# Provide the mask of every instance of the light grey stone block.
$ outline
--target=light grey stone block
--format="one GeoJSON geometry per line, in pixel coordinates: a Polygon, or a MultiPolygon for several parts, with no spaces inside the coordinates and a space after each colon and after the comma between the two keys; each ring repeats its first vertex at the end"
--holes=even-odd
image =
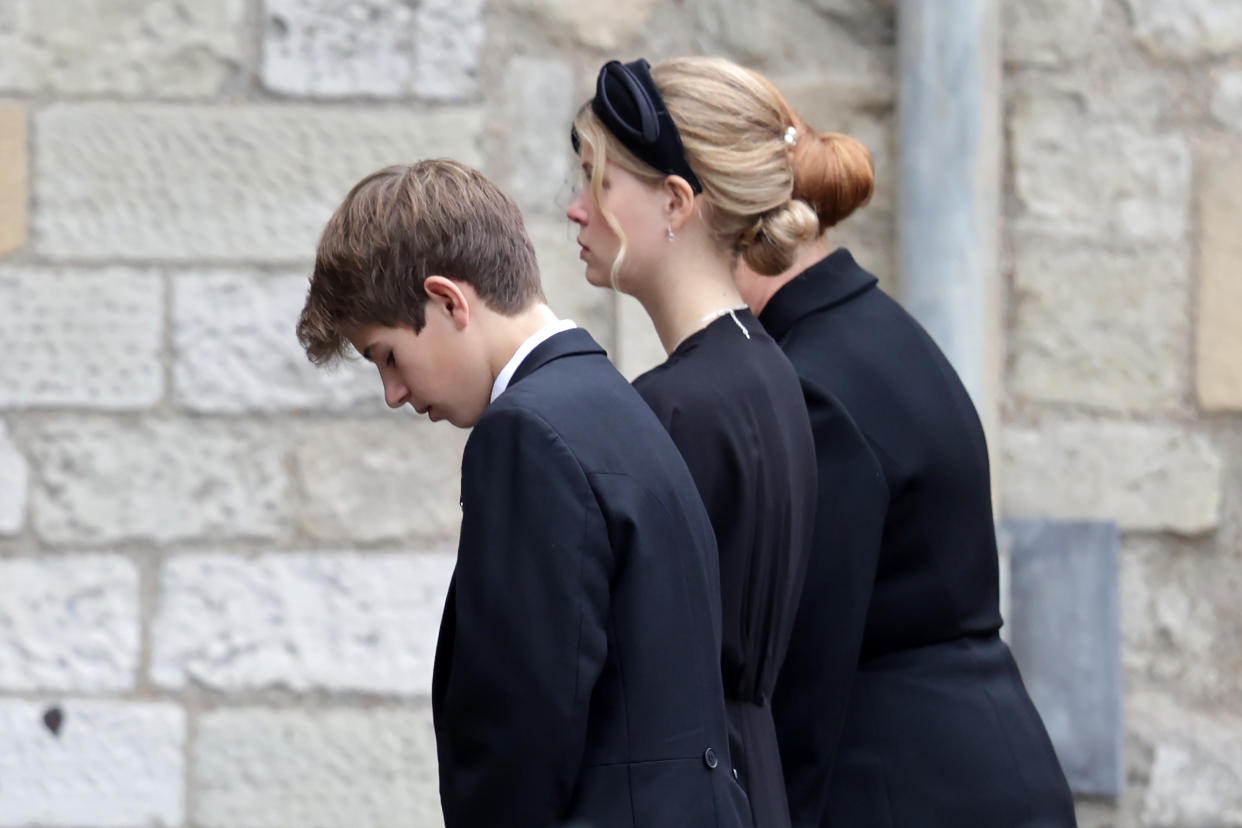
{"type": "Polygon", "coordinates": [[[79,0],[5,0],[0,6],[0,88],[25,94],[118,95],[129,97],[182,98],[219,94],[239,85],[247,67],[247,0],[214,0],[205,3],[188,0],[113,0],[109,2],[83,2],[79,0]]]}
{"type": "Polygon", "coordinates": [[[135,684],[139,655],[140,624],[137,568],[132,560],[118,555],[76,555],[68,556],[45,556],[0,560],[0,688],[9,691],[39,691],[112,692],[130,690],[135,684]]]}
{"type": "Polygon", "coordinates": [[[1009,642],[1029,692],[1047,728],[1072,790],[1079,794],[1118,796],[1124,780],[1121,651],[1119,599],[1119,567],[1120,536],[1115,524],[1108,522],[1065,523],[1036,520],[1006,520],[1005,529],[1011,534],[1009,642]]]}
{"type": "Polygon", "coordinates": [[[208,272],[174,277],[173,286],[174,389],[177,403],[191,410],[212,413],[270,412],[311,409],[339,411],[383,408],[382,385],[372,364],[356,360],[344,360],[327,368],[316,368],[308,360],[295,335],[295,326],[306,296],[307,274],[269,277],[250,273],[208,272]]]}
{"type": "Polygon", "coordinates": [[[278,434],[257,425],[157,419],[132,422],[56,416],[29,431],[29,456],[37,471],[32,489],[32,520],[36,533],[45,541],[58,544],[107,543],[129,540],[172,541],[199,538],[276,539],[290,530],[290,486],[285,449],[278,434]]]}
{"type": "Polygon", "coordinates": [[[568,64],[561,60],[520,57],[514,59],[506,69],[503,120],[495,126],[505,133],[503,148],[508,167],[507,188],[525,212],[562,217],[581,183],[581,173],[571,163],[572,155],[568,150],[568,133],[575,107],[573,76],[568,64]]]}
{"type": "Polygon", "coordinates": [[[97,828],[130,828],[135,825],[179,826],[184,822],[186,796],[184,778],[185,716],[181,708],[171,704],[80,700],[40,704],[24,700],[0,699],[0,789],[0,827],[21,828],[32,825],[71,828],[88,825],[97,828]],[[53,707],[61,712],[56,733],[44,721],[53,707]]]}
{"type": "Polygon", "coordinates": [[[439,807],[436,751],[429,709],[306,709],[280,710],[248,708],[215,710],[202,716],[193,748],[194,824],[208,828],[287,828],[291,826],[388,826],[392,828],[439,828],[443,825],[439,807]]]}
{"type": "Polygon", "coordinates": [[[29,468],[24,456],[10,438],[7,425],[0,420],[0,536],[18,535],[24,526],[28,496],[29,468]]]}
{"type": "Polygon", "coordinates": [[[184,555],[166,560],[161,571],[159,609],[152,632],[151,677],[156,684],[172,689],[199,686],[228,691],[281,688],[297,691],[366,692],[395,695],[429,695],[436,642],[446,593],[456,557],[450,554],[281,554],[249,558],[227,555],[184,555]]]}
{"type": "Polygon", "coordinates": [[[76,406],[109,409],[145,408],[159,401],[164,391],[162,357],[164,282],[156,272],[113,268],[91,273],[66,272],[60,269],[0,267],[0,354],[0,407],[22,408],[27,407],[76,406]]]}

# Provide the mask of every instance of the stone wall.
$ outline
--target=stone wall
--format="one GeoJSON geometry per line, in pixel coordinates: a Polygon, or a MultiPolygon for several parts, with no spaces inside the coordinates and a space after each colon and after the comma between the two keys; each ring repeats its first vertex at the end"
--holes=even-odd
{"type": "MultiPolygon", "coordinates": [[[[630,375],[661,357],[641,309],[584,285],[565,211],[576,186],[566,127],[606,57],[710,52],[734,57],[770,74],[813,125],[859,136],[876,154],[880,186],[873,202],[835,235],[900,294],[894,266],[896,30],[892,0],[490,0],[4,0],[0,23],[0,748],[0,826],[283,826],[309,823],[432,827],[440,823],[427,695],[434,642],[457,529],[456,470],[464,435],[384,409],[375,377],[357,363],[327,375],[308,366],[291,334],[319,227],[353,181],[384,163],[446,154],[479,166],[510,189],[525,208],[554,306],[590,328],[630,375]]],[[[1125,826],[1242,825],[1242,622],[1232,607],[1242,582],[1242,257],[1242,12],[1233,0],[1005,0],[1007,374],[1002,445],[995,447],[1004,515],[1118,519],[1124,531],[1122,597],[1129,781],[1120,802],[1082,802],[1083,824],[1125,826]]]]}

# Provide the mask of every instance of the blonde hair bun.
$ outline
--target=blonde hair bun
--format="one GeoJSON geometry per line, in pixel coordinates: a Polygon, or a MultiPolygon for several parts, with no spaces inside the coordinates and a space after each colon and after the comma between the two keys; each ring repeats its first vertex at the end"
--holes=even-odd
{"type": "Polygon", "coordinates": [[[738,242],[738,251],[749,268],[762,275],[776,275],[784,272],[792,266],[799,245],[817,237],[819,233],[819,219],[813,209],[803,201],[793,199],[759,217],[738,242]]]}

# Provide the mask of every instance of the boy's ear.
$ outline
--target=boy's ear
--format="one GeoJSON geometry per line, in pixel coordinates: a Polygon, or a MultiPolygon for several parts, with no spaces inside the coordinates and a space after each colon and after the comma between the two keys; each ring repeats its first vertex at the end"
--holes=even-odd
{"type": "Polygon", "coordinates": [[[428,296],[427,313],[445,313],[458,330],[464,329],[469,322],[470,308],[467,296],[458,283],[446,277],[435,275],[425,278],[424,288],[428,296]]]}

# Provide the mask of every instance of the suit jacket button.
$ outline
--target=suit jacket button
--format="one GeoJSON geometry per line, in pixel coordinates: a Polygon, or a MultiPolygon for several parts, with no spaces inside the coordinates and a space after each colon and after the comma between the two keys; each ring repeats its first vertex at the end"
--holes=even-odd
{"type": "Polygon", "coordinates": [[[710,746],[704,751],[703,759],[706,766],[710,769],[715,769],[718,764],[718,759],[714,751],[710,746]]]}

